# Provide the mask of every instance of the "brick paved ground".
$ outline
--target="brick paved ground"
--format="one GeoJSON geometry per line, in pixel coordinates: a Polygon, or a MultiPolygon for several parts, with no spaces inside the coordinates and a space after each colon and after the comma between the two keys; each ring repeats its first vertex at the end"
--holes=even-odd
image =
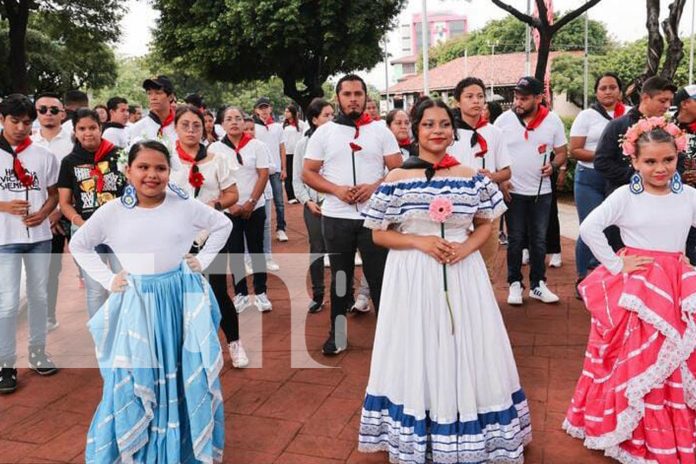
{"type": "MultiPolygon", "coordinates": [[[[306,297],[287,290],[276,277],[271,277],[269,294],[275,306],[273,312],[263,316],[263,330],[259,326],[260,314],[247,311],[241,315],[242,338],[251,349],[250,357],[263,368],[232,370],[228,361],[221,378],[224,390],[227,431],[225,462],[237,464],[268,463],[297,464],[346,463],[387,463],[386,454],[366,455],[356,452],[357,428],[361,403],[367,380],[375,321],[373,314],[349,317],[350,350],[334,358],[324,358],[319,351],[326,334],[328,310],[309,317],[306,324],[306,343],[315,361],[337,367],[328,369],[290,368],[291,346],[290,326],[298,327],[290,315],[290,296],[304,307],[306,297]],[[257,351],[262,344],[263,354],[257,351]]],[[[573,297],[573,241],[563,238],[564,267],[548,271],[549,286],[561,295],[561,304],[549,306],[528,301],[522,309],[510,307],[504,303],[506,295],[504,253],[499,253],[496,292],[513,345],[523,386],[530,401],[534,438],[526,453],[526,462],[552,464],[598,463],[611,462],[599,453],[585,450],[579,441],[568,437],[559,427],[580,370],[590,320],[580,302],[573,297]]],[[[98,370],[91,368],[66,368],[53,377],[43,378],[25,369],[20,369],[20,388],[15,394],[0,397],[0,463],[84,462],[83,450],[86,431],[101,394],[101,383],[98,370]]],[[[76,271],[70,259],[66,257],[58,311],[61,327],[49,335],[49,349],[63,365],[94,366],[90,339],[85,328],[84,291],[77,287],[76,271]]],[[[273,245],[276,252],[305,252],[305,235],[299,205],[289,205],[287,209],[290,243],[273,245]]],[[[22,356],[27,352],[23,323],[17,351],[22,356]]]]}

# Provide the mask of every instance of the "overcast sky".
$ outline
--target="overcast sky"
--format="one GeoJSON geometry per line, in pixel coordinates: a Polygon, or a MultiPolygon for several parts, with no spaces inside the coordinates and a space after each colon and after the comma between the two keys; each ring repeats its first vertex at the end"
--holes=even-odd
{"type": "MultiPolygon", "coordinates": [[[[629,41],[637,39],[646,34],[645,22],[646,18],[645,2],[641,0],[603,0],[590,10],[590,18],[603,21],[612,36],[620,41],[629,41]]],[[[157,13],[146,0],[127,0],[128,11],[123,21],[123,35],[117,49],[118,54],[129,56],[138,56],[146,54],[151,37],[151,30],[155,25],[157,13]]],[[[471,30],[480,29],[488,20],[501,18],[508,14],[487,0],[427,0],[429,14],[441,11],[449,11],[468,16],[471,30]]],[[[689,0],[685,7],[680,27],[680,35],[688,35],[691,31],[693,5],[696,0],[689,0]]],[[[383,62],[368,73],[363,73],[371,84],[383,90],[385,82],[383,62]]],[[[408,5],[400,16],[399,24],[410,23],[411,15],[422,11],[422,0],[409,0],[408,5]]],[[[554,0],[554,8],[558,11],[566,11],[583,3],[578,0],[554,0]]],[[[399,56],[399,33],[395,30],[389,37],[389,51],[394,57],[399,56]]],[[[522,10],[526,9],[527,0],[508,0],[508,3],[522,10]]],[[[667,15],[670,0],[661,0],[662,10],[661,19],[667,15]]]]}

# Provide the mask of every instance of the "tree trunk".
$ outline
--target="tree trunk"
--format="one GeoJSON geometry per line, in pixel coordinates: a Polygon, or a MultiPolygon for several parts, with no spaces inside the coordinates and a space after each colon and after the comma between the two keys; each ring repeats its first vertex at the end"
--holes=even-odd
{"type": "Polygon", "coordinates": [[[294,76],[281,76],[283,83],[283,88],[284,94],[292,99],[302,108],[302,112],[306,115],[306,110],[308,106],[314,98],[320,98],[324,96],[324,93],[320,83],[315,85],[308,86],[305,90],[301,91],[298,88],[294,76]]]}
{"type": "Polygon", "coordinates": [[[546,71],[548,65],[550,49],[553,36],[553,31],[544,24],[539,30],[539,48],[537,54],[537,62],[535,70],[535,77],[545,83],[546,71]]]}
{"type": "Polygon", "coordinates": [[[684,54],[683,49],[683,43],[679,37],[678,32],[679,25],[686,0],[675,0],[669,7],[669,16],[662,22],[662,26],[667,42],[667,52],[665,61],[661,72],[661,76],[669,80],[673,80],[679,64],[683,58],[684,54]]]}
{"type": "Polygon", "coordinates": [[[648,30],[648,42],[647,61],[646,68],[643,74],[643,81],[647,78],[657,74],[660,60],[664,49],[664,43],[660,31],[659,15],[660,11],[660,0],[647,0],[647,19],[646,26],[648,30]]]}
{"type": "Polygon", "coordinates": [[[10,69],[11,85],[13,92],[28,94],[26,55],[26,34],[28,22],[29,8],[29,0],[9,1],[5,0],[4,4],[9,26],[9,41],[10,45],[8,65],[10,69]]]}

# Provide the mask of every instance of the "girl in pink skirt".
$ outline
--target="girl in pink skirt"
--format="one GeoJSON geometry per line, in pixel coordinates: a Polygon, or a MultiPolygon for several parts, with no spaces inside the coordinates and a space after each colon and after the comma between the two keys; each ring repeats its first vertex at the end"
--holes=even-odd
{"type": "Polygon", "coordinates": [[[686,138],[676,126],[661,118],[642,119],[627,131],[622,147],[635,170],[629,184],[619,188],[585,219],[580,228],[581,237],[602,264],[580,284],[579,290],[592,317],[592,321],[583,369],[563,426],[570,435],[583,439],[586,447],[599,450],[625,464],[644,463],[696,463],[694,451],[696,408],[696,325],[693,320],[696,309],[696,271],[683,256],[689,227],[696,226],[696,189],[683,185],[677,170],[678,153],[685,148],[686,138]],[[618,226],[626,247],[616,255],[602,232],[610,225],[618,226]]]}

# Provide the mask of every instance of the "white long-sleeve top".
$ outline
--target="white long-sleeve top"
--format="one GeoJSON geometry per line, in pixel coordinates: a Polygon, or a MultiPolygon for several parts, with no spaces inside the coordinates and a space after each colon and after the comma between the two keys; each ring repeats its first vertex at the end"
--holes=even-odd
{"type": "Polygon", "coordinates": [[[617,189],[598,207],[590,213],[580,226],[580,236],[589,247],[596,258],[613,274],[619,274],[623,266],[622,259],[614,253],[602,231],[612,225],[619,227],[623,243],[629,247],[648,250],[671,252],[684,252],[688,233],[691,226],[696,226],[696,189],[685,185],[683,192],[676,194],[671,192],[665,195],[656,195],[645,192],[638,194],[632,194],[627,185],[617,189]]]}
{"type": "Polygon", "coordinates": [[[224,246],[232,229],[232,222],[223,214],[196,200],[183,198],[168,190],[163,202],[155,208],[135,207],[129,210],[118,200],[109,202],[97,210],[72,238],[69,245],[71,252],[78,263],[90,276],[108,290],[115,275],[102,261],[95,251],[96,245],[105,244],[111,248],[126,272],[137,275],[158,274],[176,269],[189,251],[194,240],[200,231],[207,230],[210,234],[206,243],[197,256],[204,270],[224,246]]]}

